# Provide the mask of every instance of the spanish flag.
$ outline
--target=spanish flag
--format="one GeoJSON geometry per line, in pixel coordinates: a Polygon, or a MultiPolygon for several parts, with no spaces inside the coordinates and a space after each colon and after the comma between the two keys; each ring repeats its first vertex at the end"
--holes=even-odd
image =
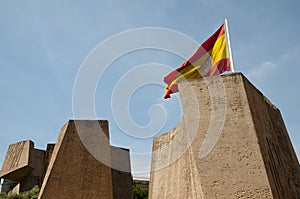
{"type": "Polygon", "coordinates": [[[176,83],[183,79],[192,79],[196,78],[201,77],[211,76],[220,74],[226,71],[230,71],[231,69],[230,64],[230,60],[227,47],[225,29],[225,23],[219,29],[198,48],[191,57],[186,60],[180,67],[173,71],[168,75],[164,78],[164,82],[167,84],[166,91],[164,98],[170,98],[170,94],[178,92],[178,87],[176,83]]]}

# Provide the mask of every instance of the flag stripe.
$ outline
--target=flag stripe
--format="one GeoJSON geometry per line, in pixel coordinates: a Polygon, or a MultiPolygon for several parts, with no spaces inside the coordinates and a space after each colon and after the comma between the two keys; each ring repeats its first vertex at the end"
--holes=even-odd
{"type": "Polygon", "coordinates": [[[228,52],[226,44],[226,39],[224,34],[220,37],[219,37],[215,43],[215,46],[212,48],[211,53],[211,57],[214,63],[215,63],[221,59],[228,58],[229,58],[228,52]]]}
{"type": "Polygon", "coordinates": [[[198,48],[192,56],[183,63],[180,67],[173,71],[167,76],[163,79],[168,85],[166,89],[166,93],[165,98],[169,98],[171,93],[177,92],[178,90],[177,82],[183,79],[192,79],[203,76],[209,76],[223,73],[230,70],[230,63],[229,56],[227,48],[225,32],[225,25],[223,24],[217,31],[198,48]]]}
{"type": "Polygon", "coordinates": [[[213,35],[202,44],[203,48],[208,51],[213,47],[216,40],[223,35],[225,35],[225,25],[223,24],[213,35]]]}
{"type": "Polygon", "coordinates": [[[223,35],[225,35],[225,28],[224,23],[210,38],[206,40],[194,54],[188,59],[190,63],[191,63],[195,62],[198,58],[202,56],[207,52],[211,50],[214,46],[217,39],[223,35]]]}
{"type": "Polygon", "coordinates": [[[220,37],[219,37],[215,43],[215,46],[208,52],[207,52],[201,57],[193,63],[189,65],[186,66],[179,71],[181,72],[175,71],[174,72],[176,73],[172,79],[172,83],[174,83],[179,80],[183,78],[187,79],[191,79],[196,78],[200,76],[205,76],[209,74],[211,68],[204,67],[207,66],[212,66],[212,69],[216,63],[217,62],[221,59],[224,58],[228,58],[228,54],[227,52],[225,35],[224,34],[220,37]],[[223,50],[218,50],[220,49],[225,49],[223,50]]]}
{"type": "Polygon", "coordinates": [[[211,70],[209,76],[217,75],[221,74],[226,71],[230,71],[231,67],[230,69],[230,59],[228,58],[224,59],[222,59],[217,62],[211,70]]]}

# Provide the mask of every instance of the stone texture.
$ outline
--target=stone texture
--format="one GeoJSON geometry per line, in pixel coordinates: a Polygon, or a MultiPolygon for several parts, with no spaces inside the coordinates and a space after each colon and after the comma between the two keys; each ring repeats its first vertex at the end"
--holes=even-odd
{"type": "Polygon", "coordinates": [[[2,168],[0,172],[0,178],[3,178],[4,180],[2,191],[7,193],[12,192],[17,192],[15,193],[26,191],[31,189],[35,185],[41,186],[42,181],[43,177],[43,173],[45,172],[44,163],[45,151],[34,148],[34,144],[31,140],[26,140],[10,145],[7,152],[2,168]]]}
{"type": "Polygon", "coordinates": [[[113,198],[116,199],[131,199],[133,198],[133,194],[132,190],[133,182],[131,174],[130,156],[129,151],[128,149],[111,146],[110,148],[112,173],[113,193],[113,198]]]}
{"type": "Polygon", "coordinates": [[[129,150],[116,147],[110,146],[109,142],[108,121],[76,120],[70,120],[61,130],[54,148],[52,154],[46,174],[42,185],[39,197],[41,199],[49,199],[53,198],[60,199],[83,199],[81,198],[96,199],[100,198],[107,199],[113,198],[116,199],[126,199],[132,198],[132,181],[130,165],[129,150]]]}
{"type": "MultiPolygon", "coordinates": [[[[109,166],[105,165],[99,161],[87,150],[77,132],[78,128],[86,130],[86,133],[90,134],[92,140],[95,135],[94,132],[97,131],[100,125],[108,139],[108,122],[106,121],[76,121],[70,120],[62,129],[55,146],[40,192],[39,198],[44,199],[55,198],[59,199],[94,198],[104,198],[106,199],[113,198],[112,185],[111,170],[109,166]]],[[[108,140],[102,140],[101,154],[105,155],[108,160],[110,155],[109,143],[108,140]]]]}
{"type": "Polygon", "coordinates": [[[300,167],[279,110],[273,105],[240,73],[192,80],[188,82],[179,83],[180,96],[183,110],[183,119],[176,128],[161,136],[154,138],[153,143],[153,151],[149,191],[149,198],[155,199],[164,198],[207,198],[211,199],[218,198],[300,198],[300,167]],[[189,88],[193,88],[197,101],[193,101],[189,88]],[[222,125],[221,131],[219,136],[216,127],[222,125]],[[216,145],[210,136],[218,137],[216,145]],[[197,111],[201,112],[200,117],[196,116],[197,111]],[[221,108],[225,107],[224,116],[221,108]],[[224,87],[220,89],[220,82],[224,87]],[[222,96],[221,92],[225,92],[225,96],[222,96]],[[211,130],[212,134],[207,134],[211,130]],[[213,146],[211,151],[209,146],[213,146]]]}
{"type": "Polygon", "coordinates": [[[6,193],[19,193],[19,187],[18,185],[17,187],[18,183],[8,179],[4,179],[2,184],[1,191],[1,192],[6,193]]]}
{"type": "Polygon", "coordinates": [[[8,149],[2,168],[0,172],[0,176],[1,178],[5,178],[18,182],[22,181],[32,170],[33,169],[31,165],[29,160],[30,154],[30,150],[34,149],[33,148],[33,142],[29,140],[25,141],[22,141],[15,144],[11,144],[8,149]]]}
{"type": "Polygon", "coordinates": [[[133,197],[132,188],[132,181],[129,150],[109,145],[108,125],[108,121],[74,121],[72,120],[63,127],[56,144],[47,144],[46,150],[35,149],[33,142],[29,140],[16,143],[9,146],[4,163],[0,172],[0,178],[4,179],[2,186],[1,192],[9,193],[17,193],[29,190],[35,185],[41,187],[45,174],[46,176],[41,192],[41,198],[101,198],[128,199],[133,197]]]}

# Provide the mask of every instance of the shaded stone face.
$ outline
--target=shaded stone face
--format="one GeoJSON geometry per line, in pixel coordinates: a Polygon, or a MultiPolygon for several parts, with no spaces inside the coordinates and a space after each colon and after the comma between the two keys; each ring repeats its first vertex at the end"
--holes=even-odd
{"type": "Polygon", "coordinates": [[[10,145],[7,152],[2,168],[0,172],[0,178],[5,179],[3,185],[2,191],[5,192],[13,191],[17,193],[29,190],[35,185],[41,186],[42,181],[43,177],[43,173],[45,172],[44,163],[45,151],[34,148],[34,144],[31,140],[26,140],[10,145]],[[15,188],[18,184],[18,186],[15,190],[15,188]]]}
{"type": "Polygon", "coordinates": [[[179,88],[181,101],[183,109],[183,119],[177,127],[164,135],[154,138],[153,143],[153,154],[152,159],[149,198],[155,199],[164,198],[259,198],[300,198],[300,167],[291,143],[279,110],[266,99],[242,74],[236,73],[228,75],[198,79],[180,83],[179,88]],[[193,93],[189,92],[192,88],[193,93]]]}
{"type": "Polygon", "coordinates": [[[6,178],[17,182],[21,182],[25,177],[29,175],[32,170],[33,169],[29,159],[30,157],[30,151],[34,149],[33,146],[33,142],[28,140],[26,141],[22,141],[15,144],[11,144],[8,149],[2,168],[0,172],[0,177],[2,178],[6,178]]]}
{"type": "Polygon", "coordinates": [[[75,120],[71,120],[62,128],[56,144],[48,144],[46,151],[34,148],[34,143],[31,141],[23,141],[9,146],[4,163],[0,172],[0,177],[4,179],[1,192],[12,193],[17,193],[29,190],[35,185],[41,187],[39,198],[73,199],[80,198],[98,199],[99,198],[130,199],[133,197],[132,188],[132,181],[130,161],[129,150],[109,145],[108,121],[75,120]]]}
{"type": "Polygon", "coordinates": [[[113,198],[116,199],[131,199],[133,198],[133,194],[132,190],[133,182],[131,174],[131,170],[130,159],[129,150],[127,149],[112,146],[110,147],[111,153],[110,151],[111,157],[111,165],[113,192],[113,198]]]}
{"type": "Polygon", "coordinates": [[[103,198],[107,199],[112,198],[132,198],[132,182],[130,170],[129,150],[122,150],[122,153],[117,151],[119,148],[110,146],[109,142],[108,125],[108,121],[99,121],[71,120],[62,128],[55,146],[53,152],[40,192],[39,198],[44,199],[52,198],[63,199],[77,199],[85,198],[94,199],[103,198]],[[111,165],[120,163],[116,159],[122,160],[122,164],[118,167],[126,167],[124,172],[112,169],[111,165]],[[102,130],[98,131],[100,127],[102,130]],[[112,155],[115,159],[111,158],[112,155]]]}

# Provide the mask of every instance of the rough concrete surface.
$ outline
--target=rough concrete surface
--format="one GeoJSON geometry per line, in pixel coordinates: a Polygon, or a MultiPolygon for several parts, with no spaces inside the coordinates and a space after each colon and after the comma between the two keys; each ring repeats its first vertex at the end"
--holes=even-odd
{"type": "Polygon", "coordinates": [[[80,199],[84,198],[91,199],[126,199],[132,198],[132,179],[130,165],[129,150],[116,147],[110,146],[109,141],[108,121],[86,120],[69,120],[61,130],[54,148],[53,152],[41,189],[39,196],[40,199],[80,199]]]}
{"type": "MultiPolygon", "coordinates": [[[[76,121],[70,120],[62,129],[55,146],[40,192],[39,198],[44,199],[56,198],[57,199],[96,198],[104,198],[106,199],[113,198],[112,187],[111,170],[109,166],[103,164],[93,157],[82,143],[77,131],[77,125],[82,126],[78,128],[86,128],[87,132],[97,129],[99,125],[105,129],[106,136],[108,137],[108,121],[76,121]]],[[[107,138],[107,142],[103,141],[102,152],[109,159],[109,143],[107,138]]]]}
{"type": "Polygon", "coordinates": [[[13,144],[11,144],[8,148],[5,159],[3,163],[2,168],[0,172],[0,178],[3,178],[4,180],[1,191],[8,193],[10,192],[17,193],[29,190],[35,185],[41,186],[42,181],[45,170],[44,165],[44,161],[45,151],[34,148],[34,144],[31,140],[26,140],[13,144]]]}
{"type": "Polygon", "coordinates": [[[161,136],[154,138],[150,182],[149,198],[153,199],[166,198],[180,198],[195,199],[203,198],[207,199],[250,198],[274,198],[278,199],[287,198],[300,198],[300,167],[279,110],[273,105],[240,73],[228,74],[230,75],[217,76],[183,82],[179,84],[180,95],[183,111],[183,118],[179,125],[174,129],[161,136]],[[193,95],[190,91],[191,87],[196,96],[193,102],[193,95]]]}

